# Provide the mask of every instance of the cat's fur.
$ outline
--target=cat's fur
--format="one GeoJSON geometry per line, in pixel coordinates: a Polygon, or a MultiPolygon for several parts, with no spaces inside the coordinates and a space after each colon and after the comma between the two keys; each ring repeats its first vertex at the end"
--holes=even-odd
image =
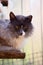
{"type": "MultiPolygon", "coordinates": [[[[15,16],[14,13],[10,12],[10,20],[0,20],[0,45],[6,45],[11,46],[17,49],[20,49],[23,44],[21,43],[23,40],[23,39],[28,37],[28,35],[29,37],[32,32],[33,28],[31,21],[32,21],[32,15],[26,16],[19,15],[15,16]]],[[[24,44],[25,44],[25,43],[24,42],[24,44]]]]}

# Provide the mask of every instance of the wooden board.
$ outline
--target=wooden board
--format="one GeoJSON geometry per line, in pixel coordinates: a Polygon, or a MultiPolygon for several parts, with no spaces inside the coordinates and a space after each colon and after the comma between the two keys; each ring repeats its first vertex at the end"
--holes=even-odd
{"type": "Polygon", "coordinates": [[[11,47],[5,46],[0,46],[0,58],[3,59],[11,59],[9,58],[18,59],[24,59],[25,57],[25,53],[22,52],[18,50],[11,47]]]}

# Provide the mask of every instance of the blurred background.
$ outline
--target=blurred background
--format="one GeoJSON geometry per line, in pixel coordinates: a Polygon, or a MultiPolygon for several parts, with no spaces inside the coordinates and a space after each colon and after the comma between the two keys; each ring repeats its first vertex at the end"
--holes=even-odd
{"type": "Polygon", "coordinates": [[[24,15],[26,16],[32,14],[33,17],[32,23],[34,27],[34,31],[31,37],[28,38],[28,39],[26,39],[26,41],[24,43],[28,43],[25,45],[23,50],[26,53],[26,56],[25,59],[0,59],[0,65],[17,65],[18,64],[18,65],[43,65],[43,22],[42,21],[43,21],[43,0],[8,0],[8,6],[2,6],[2,5],[0,5],[0,9],[2,10],[0,11],[0,19],[9,19],[9,13],[10,13],[10,11],[13,11],[15,13],[15,15],[19,15],[20,14],[20,15],[24,15]],[[2,8],[2,9],[1,8],[2,8]]]}

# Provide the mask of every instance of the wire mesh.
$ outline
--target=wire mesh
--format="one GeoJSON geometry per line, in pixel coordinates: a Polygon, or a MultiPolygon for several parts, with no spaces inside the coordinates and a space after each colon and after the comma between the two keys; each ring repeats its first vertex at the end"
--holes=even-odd
{"type": "MultiPolygon", "coordinates": [[[[42,52],[35,52],[35,53],[32,53],[30,54],[30,58],[27,59],[23,59],[21,60],[21,59],[0,59],[0,65],[17,65],[18,64],[18,65],[42,65],[42,52]],[[34,54],[34,57],[33,57],[33,54],[34,54]],[[28,60],[28,62],[26,62],[28,60]],[[33,58],[34,58],[34,59],[33,58]]],[[[29,55],[28,55],[29,56],[29,55]]]]}

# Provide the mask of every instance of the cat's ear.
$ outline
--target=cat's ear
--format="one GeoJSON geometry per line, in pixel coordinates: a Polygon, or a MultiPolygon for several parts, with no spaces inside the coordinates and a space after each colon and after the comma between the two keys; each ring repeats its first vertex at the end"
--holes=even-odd
{"type": "Polygon", "coordinates": [[[10,15],[10,19],[11,21],[16,19],[16,17],[13,12],[10,12],[9,17],[10,15]]]}
{"type": "Polygon", "coordinates": [[[31,22],[33,17],[34,16],[30,15],[26,17],[25,20],[29,22],[31,22]]]}

